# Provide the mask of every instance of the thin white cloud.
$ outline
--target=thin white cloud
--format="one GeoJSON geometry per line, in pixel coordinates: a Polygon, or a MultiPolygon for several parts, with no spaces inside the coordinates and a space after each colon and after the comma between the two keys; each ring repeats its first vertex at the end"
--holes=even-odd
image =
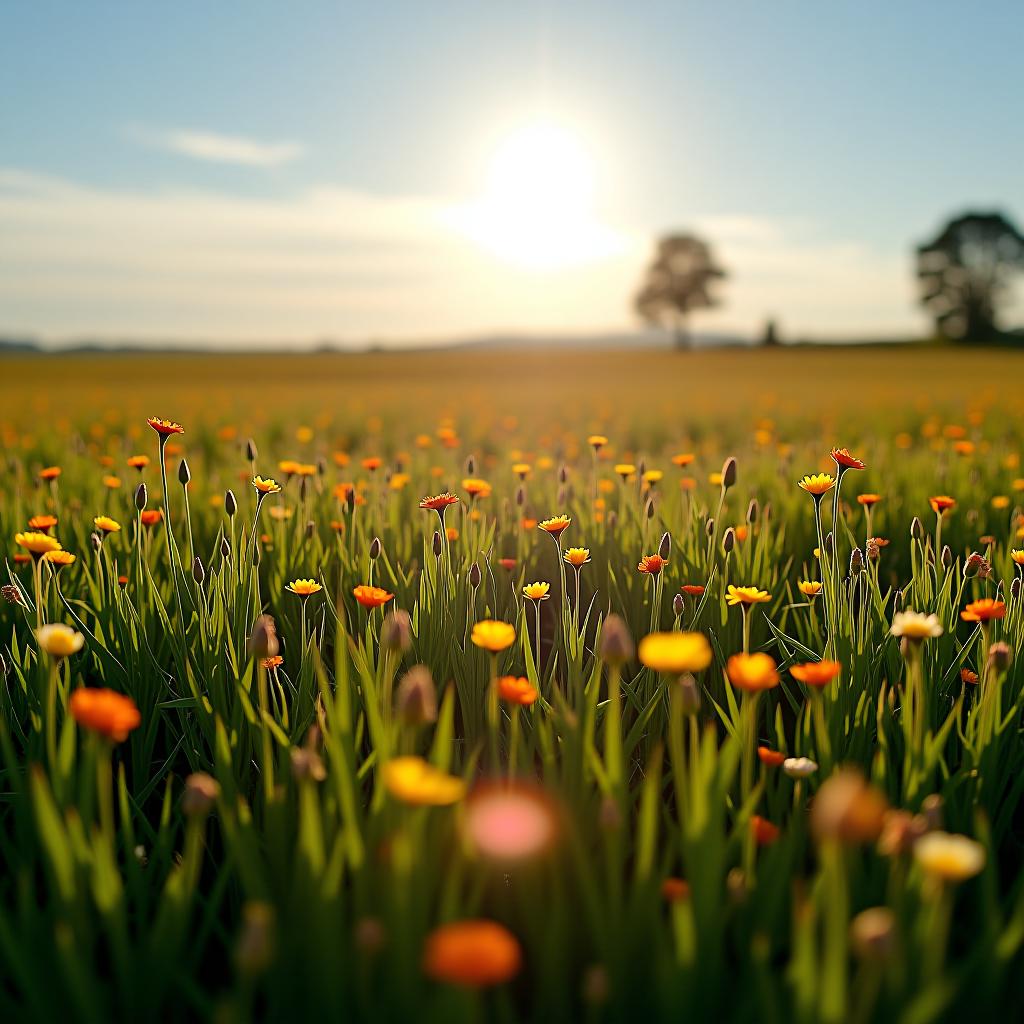
{"type": "Polygon", "coordinates": [[[147,145],[173,152],[196,160],[256,167],[274,167],[297,160],[305,154],[305,147],[298,143],[289,141],[270,142],[204,131],[180,131],[158,132],[146,129],[130,128],[129,135],[147,145]]]}

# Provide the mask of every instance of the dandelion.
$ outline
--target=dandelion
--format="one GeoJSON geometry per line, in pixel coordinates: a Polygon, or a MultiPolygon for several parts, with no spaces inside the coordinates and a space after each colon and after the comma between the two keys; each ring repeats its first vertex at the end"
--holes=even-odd
{"type": "Polygon", "coordinates": [[[378,608],[393,599],[394,595],[379,587],[368,585],[359,585],[353,589],[353,594],[359,604],[370,610],[378,608]]]}
{"type": "Polygon", "coordinates": [[[614,471],[622,480],[624,482],[636,472],[636,465],[629,463],[621,463],[614,466],[614,471]]]}
{"type": "Polygon", "coordinates": [[[521,970],[522,956],[518,941],[506,928],[494,922],[485,920],[464,920],[443,925],[431,932],[426,941],[423,959],[423,969],[432,980],[474,989],[501,984],[513,978],[521,970]]]}
{"type": "Polygon", "coordinates": [[[524,596],[533,601],[537,602],[549,599],[550,583],[540,581],[524,585],[523,590],[524,596]]]}
{"type": "Polygon", "coordinates": [[[384,765],[383,773],[385,787],[391,796],[403,803],[415,806],[441,806],[453,804],[460,800],[465,792],[465,785],[462,780],[435,767],[421,757],[409,755],[392,759],[384,765]]]}
{"type": "Polygon", "coordinates": [[[713,658],[710,645],[704,634],[695,632],[655,632],[646,636],[640,641],[638,652],[641,663],[651,670],[668,675],[681,675],[685,673],[697,673],[707,668],[713,658]]]}
{"type": "Polygon", "coordinates": [[[72,692],[69,704],[70,714],[80,726],[114,743],[124,742],[130,733],[141,724],[141,714],[131,698],[109,689],[81,687],[72,692]]]}

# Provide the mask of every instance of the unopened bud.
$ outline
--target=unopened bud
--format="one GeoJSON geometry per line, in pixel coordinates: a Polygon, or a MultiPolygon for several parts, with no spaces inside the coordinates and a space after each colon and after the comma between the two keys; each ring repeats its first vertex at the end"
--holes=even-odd
{"type": "Polygon", "coordinates": [[[233,517],[237,511],[237,500],[232,490],[228,489],[225,494],[224,501],[224,506],[225,512],[229,517],[233,517]]]}
{"type": "Polygon", "coordinates": [[[242,911],[242,927],[235,953],[236,964],[241,973],[248,975],[255,975],[263,972],[270,964],[273,958],[273,941],[274,911],[270,904],[258,901],[251,901],[244,905],[242,911]]]}
{"type": "Polygon", "coordinates": [[[670,556],[672,544],[670,533],[666,531],[663,534],[660,541],[658,552],[662,559],[667,560],[670,556]]]}
{"type": "Polygon", "coordinates": [[[182,812],[187,816],[204,816],[209,813],[220,792],[220,786],[214,778],[205,772],[197,772],[188,776],[185,781],[185,786],[181,801],[182,812]]]}
{"type": "Polygon", "coordinates": [[[268,657],[276,656],[279,652],[279,645],[274,618],[269,615],[262,615],[256,620],[248,641],[248,650],[253,657],[261,660],[268,657]]]}
{"type": "Polygon", "coordinates": [[[1010,585],[1010,594],[1012,599],[1017,600],[1020,598],[1021,588],[1021,576],[1015,576],[1010,585]]]}
{"type": "Polygon", "coordinates": [[[926,829],[930,831],[941,829],[943,825],[943,814],[944,802],[941,794],[931,794],[922,801],[921,813],[926,829]]]}
{"type": "Polygon", "coordinates": [[[145,482],[140,482],[135,490],[134,499],[136,509],[141,512],[145,509],[148,502],[148,492],[145,482]]]}
{"type": "Polygon", "coordinates": [[[409,726],[418,726],[433,723],[437,717],[437,700],[436,689],[429,669],[423,665],[415,665],[400,679],[396,695],[396,706],[399,717],[409,726]]]}
{"type": "Polygon", "coordinates": [[[1013,652],[1011,647],[1004,642],[995,642],[990,646],[988,654],[988,662],[991,668],[998,672],[1004,672],[1008,670],[1013,658],[1013,652]]]}
{"type": "Polygon", "coordinates": [[[517,488],[515,497],[516,505],[521,507],[525,504],[527,496],[526,489],[522,486],[517,488]]]}
{"type": "Polygon", "coordinates": [[[305,538],[308,540],[314,537],[316,529],[316,523],[312,520],[308,520],[305,526],[305,538]]]}
{"type": "Polygon", "coordinates": [[[478,588],[481,582],[482,575],[479,563],[474,562],[469,570],[468,579],[470,585],[474,590],[478,588]]]}
{"type": "Polygon", "coordinates": [[[375,560],[380,557],[382,550],[382,545],[380,540],[378,537],[374,537],[369,547],[368,553],[371,560],[375,560]]]}
{"type": "Polygon", "coordinates": [[[675,593],[673,600],[673,610],[674,614],[677,618],[683,614],[684,608],[684,599],[682,593],[675,593]]]}
{"type": "Polygon", "coordinates": [[[179,465],[178,472],[178,477],[179,483],[183,486],[187,486],[191,479],[190,470],[186,461],[183,457],[179,465]]]}
{"type": "Polygon", "coordinates": [[[435,557],[440,558],[443,550],[443,544],[440,532],[434,531],[432,538],[432,550],[435,557]]]}
{"type": "Polygon", "coordinates": [[[757,521],[759,512],[759,506],[756,499],[752,499],[749,503],[746,518],[747,523],[751,525],[757,521]]]}
{"type": "Polygon", "coordinates": [[[411,647],[412,639],[412,628],[409,613],[402,609],[395,609],[387,614],[382,622],[380,636],[380,644],[383,649],[394,651],[406,651],[411,647]]]}
{"type": "Polygon", "coordinates": [[[102,546],[102,536],[96,532],[92,532],[90,536],[90,543],[94,551],[100,552],[102,546]]]}
{"type": "Polygon", "coordinates": [[[476,465],[474,457],[471,455],[467,457],[465,465],[465,472],[468,477],[472,477],[475,475],[476,465]]]}
{"type": "Polygon", "coordinates": [[[323,781],[326,777],[326,770],[321,757],[313,745],[305,745],[300,748],[293,748],[290,753],[292,776],[299,781],[309,780],[317,782],[323,781]]]}
{"type": "Polygon", "coordinates": [[[715,522],[713,518],[707,518],[705,525],[705,533],[708,538],[711,538],[714,534],[715,526],[715,522]]]}
{"type": "Polygon", "coordinates": [[[611,614],[603,621],[598,649],[600,658],[612,665],[620,665],[632,658],[634,651],[634,643],[624,620],[616,614],[611,614]]]}
{"type": "Polygon", "coordinates": [[[915,516],[912,521],[910,529],[910,534],[912,539],[919,539],[922,537],[923,533],[922,525],[919,518],[915,516]]]}
{"type": "Polygon", "coordinates": [[[851,576],[857,575],[863,571],[864,567],[864,558],[862,550],[856,546],[851,553],[849,572],[851,576]]]}
{"type": "Polygon", "coordinates": [[[850,939],[852,948],[858,957],[865,960],[883,961],[890,958],[895,948],[895,920],[893,912],[888,907],[874,907],[862,911],[853,918],[850,925],[850,939]]]}
{"type": "Polygon", "coordinates": [[[222,536],[220,546],[220,550],[222,557],[226,559],[230,557],[231,551],[230,542],[226,536],[222,536]]]}
{"type": "Polygon", "coordinates": [[[940,557],[943,568],[949,569],[953,561],[953,554],[949,545],[943,545],[940,557]]]}
{"type": "Polygon", "coordinates": [[[733,527],[728,527],[725,532],[722,539],[722,547],[725,554],[730,554],[735,546],[736,536],[735,531],[733,527]]]}
{"type": "Polygon", "coordinates": [[[252,462],[256,460],[258,456],[258,451],[254,440],[251,438],[246,441],[246,457],[248,461],[252,462]]]}
{"type": "Polygon", "coordinates": [[[737,478],[737,463],[735,457],[729,457],[724,462],[721,473],[722,481],[722,487],[727,490],[735,485],[737,478]]]}
{"type": "Polygon", "coordinates": [[[688,715],[694,715],[699,712],[701,705],[701,697],[699,689],[694,678],[691,674],[687,673],[679,677],[676,692],[683,712],[688,715]]]}
{"type": "Polygon", "coordinates": [[[193,558],[192,571],[193,578],[199,586],[203,583],[205,576],[205,572],[202,561],[199,556],[193,558]]]}
{"type": "Polygon", "coordinates": [[[568,468],[563,464],[560,466],[558,478],[560,483],[565,484],[568,480],[568,468]]]}
{"type": "Polygon", "coordinates": [[[647,519],[653,519],[655,512],[654,500],[648,499],[645,504],[645,513],[647,519]]]}

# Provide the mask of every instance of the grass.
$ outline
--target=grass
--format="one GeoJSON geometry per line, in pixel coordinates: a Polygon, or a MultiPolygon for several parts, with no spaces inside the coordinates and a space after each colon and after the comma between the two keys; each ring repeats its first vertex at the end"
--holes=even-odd
{"type": "Polygon", "coordinates": [[[1021,541],[1019,353],[870,349],[693,353],[539,350],[335,355],[5,357],[0,383],[0,532],[8,541],[0,631],[0,1013],[15,1020],[293,1020],[308,1012],[364,1020],[595,1019],[935,1020],[1008,1011],[1023,997],[1024,888],[1021,873],[1024,672],[1013,658],[1024,628],[1013,551],[1021,541]],[[75,562],[63,569],[25,556],[14,535],[42,512],[75,562]],[[847,446],[868,468],[846,470],[819,503],[796,484],[805,474],[836,472],[831,447],[847,446]],[[42,620],[81,634],[81,649],[61,657],[42,620]],[[163,444],[144,419],[155,413],[185,424],[163,444]],[[449,489],[461,498],[440,517],[418,500],[449,489]],[[366,584],[392,595],[381,608],[364,607],[353,591],[366,584]],[[140,481],[161,520],[145,526],[134,497],[140,481]],[[966,606],[995,599],[992,621],[964,621],[966,606]],[[730,586],[764,592],[758,604],[730,604],[730,586]],[[562,535],[547,534],[537,522],[564,513],[572,522],[562,535]],[[283,489],[259,499],[253,475],[276,476],[283,489]],[[640,558],[660,551],[668,558],[660,573],[638,572],[640,558]],[[507,623],[508,642],[486,643],[487,620],[507,623]],[[550,583],[547,600],[532,602],[521,589],[535,580],[550,583]],[[560,556],[577,545],[590,551],[578,571],[560,556]],[[263,627],[260,613],[273,616],[281,664],[263,627]],[[940,518],[928,500],[940,494],[957,500],[940,518]],[[122,527],[94,542],[101,514],[122,527]],[[869,515],[855,497],[881,494],[869,515]],[[132,703],[84,693],[106,687],[132,703]]]}

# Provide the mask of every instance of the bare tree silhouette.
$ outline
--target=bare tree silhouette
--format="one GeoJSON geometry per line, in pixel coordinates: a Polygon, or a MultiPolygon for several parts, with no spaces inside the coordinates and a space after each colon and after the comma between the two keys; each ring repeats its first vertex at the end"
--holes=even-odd
{"type": "Polygon", "coordinates": [[[945,337],[959,341],[993,340],[999,335],[998,316],[1000,302],[1007,297],[1013,275],[1024,270],[1024,237],[1010,221],[1000,213],[968,213],[950,221],[934,239],[917,248],[917,274],[921,287],[921,302],[934,315],[937,331],[945,337]]]}
{"type": "Polygon", "coordinates": [[[726,271],[717,265],[706,242],[690,234],[678,233],[663,237],[657,243],[654,257],[646,270],[641,287],[634,300],[635,310],[646,323],[671,329],[677,348],[682,349],[689,346],[688,317],[692,311],[718,305],[714,292],[716,284],[727,276],[726,271]]]}

